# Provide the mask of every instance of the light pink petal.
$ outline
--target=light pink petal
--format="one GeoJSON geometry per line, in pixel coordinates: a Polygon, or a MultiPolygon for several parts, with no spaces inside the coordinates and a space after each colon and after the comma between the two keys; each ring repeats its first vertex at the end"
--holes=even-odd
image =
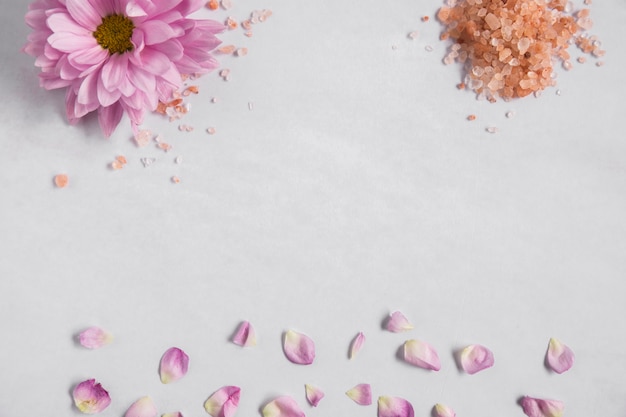
{"type": "Polygon", "coordinates": [[[568,346],[562,343],[558,339],[550,338],[549,345],[546,355],[546,363],[550,369],[559,374],[568,371],[573,366],[574,360],[574,353],[568,346]]]}
{"type": "Polygon", "coordinates": [[[152,45],[161,43],[166,41],[172,38],[179,36],[183,34],[182,30],[175,30],[168,24],[162,21],[158,20],[151,20],[143,23],[141,27],[144,32],[144,40],[147,45],[152,45]]]}
{"type": "Polygon", "coordinates": [[[273,400],[264,406],[262,413],[263,417],[305,417],[304,412],[300,408],[295,400],[290,397],[286,396],[282,396],[273,400]]]}
{"type": "Polygon", "coordinates": [[[494,362],[494,357],[492,352],[487,348],[481,345],[469,345],[461,351],[460,360],[461,366],[465,372],[471,375],[493,366],[494,362]]]}
{"type": "Polygon", "coordinates": [[[359,405],[371,405],[372,401],[371,387],[370,384],[359,384],[346,392],[346,395],[359,405]]]}
{"type": "Polygon", "coordinates": [[[82,413],[90,414],[99,413],[108,407],[111,401],[109,394],[102,386],[93,379],[89,379],[78,384],[73,391],[73,398],[76,406],[82,413]]]}
{"type": "Polygon", "coordinates": [[[76,21],[67,13],[55,13],[48,17],[46,22],[48,27],[54,32],[67,32],[71,33],[75,35],[84,36],[92,36],[92,32],[88,30],[84,27],[76,23],[76,21]]]}
{"type": "Polygon", "coordinates": [[[79,343],[84,347],[90,349],[96,349],[104,346],[110,344],[113,340],[113,336],[108,332],[98,327],[91,327],[84,330],[79,334],[79,343]]]}
{"type": "Polygon", "coordinates": [[[320,389],[311,385],[307,384],[305,384],[305,392],[307,400],[313,407],[316,407],[324,396],[324,392],[320,389]]]}
{"type": "Polygon", "coordinates": [[[152,400],[149,396],[146,396],[141,398],[132,404],[125,413],[124,417],[158,417],[158,412],[152,400]]]}
{"type": "Polygon", "coordinates": [[[315,358],[315,345],[312,339],[305,335],[288,329],[284,336],[284,340],[283,349],[286,356],[291,362],[298,364],[307,365],[312,364],[315,358]]]}
{"type": "Polygon", "coordinates": [[[98,108],[98,119],[101,129],[106,137],[109,137],[115,129],[121,120],[124,110],[122,106],[118,102],[108,107],[102,107],[98,108]]]}
{"type": "Polygon", "coordinates": [[[254,329],[248,321],[243,321],[239,326],[235,334],[232,339],[232,342],[237,345],[247,347],[256,346],[257,341],[256,338],[256,334],[254,329]]]}
{"type": "Polygon", "coordinates": [[[182,350],[176,347],[172,347],[165,352],[161,359],[160,366],[160,374],[161,382],[165,384],[176,381],[185,376],[188,370],[189,358],[187,354],[182,350]]]}
{"type": "Polygon", "coordinates": [[[352,341],[350,345],[350,349],[349,358],[352,359],[356,356],[356,354],[360,351],[364,344],[366,339],[364,334],[361,332],[359,332],[352,341]]]}
{"type": "Polygon", "coordinates": [[[452,408],[448,406],[439,403],[434,406],[433,411],[433,417],[456,417],[456,414],[452,408]]]}
{"type": "Polygon", "coordinates": [[[564,405],[561,401],[534,398],[526,396],[521,399],[520,403],[525,414],[530,417],[560,417],[563,415],[564,405]]]}
{"type": "Polygon", "coordinates": [[[404,315],[400,311],[395,311],[386,319],[385,327],[388,331],[396,333],[405,331],[412,330],[414,327],[404,315]]]}
{"type": "Polygon", "coordinates": [[[85,0],[66,0],[66,5],[69,12],[73,19],[79,24],[91,32],[95,31],[97,27],[102,21],[103,16],[99,16],[97,11],[92,7],[91,3],[85,0]]]}
{"type": "Polygon", "coordinates": [[[97,44],[97,43],[94,37],[82,36],[78,36],[68,32],[58,32],[52,34],[48,39],[49,44],[55,49],[62,52],[67,53],[89,49],[97,44]]]}
{"type": "Polygon", "coordinates": [[[207,413],[214,417],[230,417],[234,415],[238,407],[241,389],[236,386],[224,386],[215,392],[205,401],[204,406],[207,413]]]}
{"type": "Polygon", "coordinates": [[[437,353],[434,348],[430,345],[428,343],[413,339],[405,342],[404,347],[404,360],[413,365],[430,370],[439,371],[441,366],[440,364],[440,360],[437,353]]]}
{"type": "Polygon", "coordinates": [[[107,61],[102,68],[101,75],[104,87],[109,91],[117,90],[125,79],[128,66],[128,54],[113,54],[107,61]]]}
{"type": "Polygon", "coordinates": [[[406,400],[402,398],[396,397],[382,396],[378,398],[378,417],[414,417],[414,411],[411,403],[406,400]]]}

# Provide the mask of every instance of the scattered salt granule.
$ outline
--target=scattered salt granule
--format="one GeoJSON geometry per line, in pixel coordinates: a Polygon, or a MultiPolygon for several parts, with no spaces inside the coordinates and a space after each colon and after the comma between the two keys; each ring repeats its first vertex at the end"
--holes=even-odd
{"type": "Polygon", "coordinates": [[[225,81],[229,81],[230,79],[230,70],[228,69],[223,69],[219,72],[219,76],[225,81]]]}
{"type": "Polygon", "coordinates": [[[211,135],[215,134],[216,133],[216,129],[214,127],[210,127],[206,129],[206,132],[211,135]]]}
{"type": "Polygon", "coordinates": [[[498,132],[498,128],[493,126],[490,126],[485,129],[488,133],[494,134],[498,132]]]}
{"type": "Polygon", "coordinates": [[[476,120],[476,115],[472,114],[471,114],[467,116],[467,120],[472,121],[476,120]]]}
{"type": "Polygon", "coordinates": [[[416,30],[411,32],[407,35],[407,37],[412,40],[414,40],[418,38],[419,34],[420,33],[416,30]]]}
{"type": "Polygon", "coordinates": [[[232,30],[236,29],[239,25],[237,21],[233,18],[232,17],[228,17],[225,22],[225,24],[228,29],[228,30],[232,30]]]}
{"type": "Polygon", "coordinates": [[[134,137],[135,142],[138,147],[143,147],[145,146],[151,141],[152,133],[150,130],[144,129],[137,132],[137,133],[134,137]]]}
{"type": "Polygon", "coordinates": [[[174,161],[177,164],[181,164],[182,162],[182,158],[181,156],[177,156],[174,161]]]}
{"type": "Polygon", "coordinates": [[[598,61],[597,63],[596,61],[596,66],[599,67],[603,66],[604,65],[604,61],[598,61]]]}
{"type": "Polygon", "coordinates": [[[391,46],[391,49],[395,51],[396,50],[398,49],[398,46],[394,44],[394,45],[391,46]]]}
{"type": "Polygon", "coordinates": [[[560,89],[557,89],[555,93],[557,96],[560,96],[562,93],[560,89]]]}
{"type": "Polygon", "coordinates": [[[421,20],[424,22],[428,22],[430,19],[431,18],[427,15],[423,15],[425,16],[422,16],[421,20]]]}
{"type": "Polygon", "coordinates": [[[227,45],[217,48],[217,52],[224,54],[231,54],[236,51],[236,46],[234,45],[227,45]]]}
{"type": "Polygon", "coordinates": [[[206,7],[210,9],[211,10],[216,10],[219,8],[219,4],[218,0],[210,0],[206,3],[206,7]]]}
{"type": "Polygon", "coordinates": [[[430,45],[426,45],[424,49],[428,52],[432,52],[433,51],[433,47],[430,45]]]}
{"type": "Polygon", "coordinates": [[[592,26],[588,8],[573,13],[567,10],[568,0],[458,0],[439,9],[437,17],[445,27],[440,39],[453,41],[448,56],[465,67],[465,84],[478,94],[478,98],[485,98],[492,102],[497,98],[508,99],[526,96],[556,84],[553,74],[555,63],[560,60],[565,69],[571,69],[570,55],[567,50],[570,44],[574,43],[584,52],[595,56],[593,52],[603,53],[599,44],[594,44],[595,38],[586,36],[583,32],[592,26]]]}
{"type": "Polygon", "coordinates": [[[151,158],[145,157],[140,159],[141,163],[143,164],[144,168],[148,167],[153,164],[156,160],[155,158],[151,158]]]}
{"type": "Polygon", "coordinates": [[[249,111],[253,111],[254,109],[254,103],[250,101],[249,103],[248,101],[248,107],[249,111]]]}
{"type": "Polygon", "coordinates": [[[189,132],[193,131],[195,129],[193,127],[185,124],[182,124],[178,126],[178,130],[180,131],[189,132]]]}
{"type": "Polygon", "coordinates": [[[119,170],[123,168],[127,163],[127,159],[122,155],[118,155],[112,163],[111,161],[110,167],[114,170],[119,170]]]}
{"type": "Polygon", "coordinates": [[[67,174],[57,174],[54,178],[54,183],[57,188],[64,188],[68,186],[69,182],[69,178],[67,174]]]}
{"type": "Polygon", "coordinates": [[[172,148],[172,146],[171,145],[164,142],[159,142],[158,144],[157,142],[157,147],[162,150],[166,152],[169,152],[172,148]]]}
{"type": "Polygon", "coordinates": [[[239,57],[242,57],[247,55],[248,53],[248,48],[242,47],[243,48],[239,48],[235,51],[235,55],[239,57]]]}
{"type": "Polygon", "coordinates": [[[586,58],[583,56],[577,58],[577,62],[578,62],[582,64],[586,62],[586,58]]]}
{"type": "Polygon", "coordinates": [[[223,9],[227,10],[231,8],[232,8],[232,1],[230,0],[221,0],[221,5],[223,9]]]}
{"type": "Polygon", "coordinates": [[[212,103],[216,103],[218,102],[218,98],[216,97],[212,97],[211,100],[212,103]]]}
{"type": "Polygon", "coordinates": [[[181,183],[180,182],[180,181],[179,177],[175,176],[172,176],[171,178],[171,182],[175,184],[181,183]]]}
{"type": "Polygon", "coordinates": [[[506,118],[510,118],[509,119],[514,117],[515,116],[515,112],[513,111],[507,111],[505,114],[506,118]]]}
{"type": "Polygon", "coordinates": [[[466,87],[465,83],[461,82],[462,83],[458,83],[456,87],[460,90],[464,90],[466,87]]]}

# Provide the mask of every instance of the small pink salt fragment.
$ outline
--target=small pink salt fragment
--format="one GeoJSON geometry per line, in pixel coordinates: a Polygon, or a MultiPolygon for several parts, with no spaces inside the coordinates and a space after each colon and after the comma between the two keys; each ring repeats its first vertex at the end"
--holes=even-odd
{"type": "Polygon", "coordinates": [[[171,182],[175,184],[179,184],[181,180],[180,179],[180,178],[176,176],[172,176],[171,178],[171,182]]]}
{"type": "Polygon", "coordinates": [[[217,48],[217,52],[224,54],[231,54],[236,50],[236,46],[234,45],[227,45],[217,48]]]}
{"type": "Polygon", "coordinates": [[[124,168],[124,167],[127,163],[127,159],[122,155],[117,155],[115,159],[110,165],[113,170],[120,170],[124,168]]]}
{"type": "Polygon", "coordinates": [[[312,339],[306,335],[289,329],[284,335],[283,349],[288,360],[295,364],[306,365],[312,364],[315,358],[315,345],[312,339]]]}
{"type": "Polygon", "coordinates": [[[416,29],[415,31],[410,32],[407,36],[409,39],[414,40],[418,38],[419,37],[419,33],[416,29]]]}
{"type": "Polygon", "coordinates": [[[243,321],[239,326],[235,334],[232,339],[232,342],[237,345],[244,347],[249,347],[256,346],[257,343],[255,331],[251,324],[247,321],[243,321]]]}
{"type": "Polygon", "coordinates": [[[223,9],[227,10],[231,8],[232,8],[232,1],[230,0],[221,0],[221,5],[223,9]]]}
{"type": "Polygon", "coordinates": [[[252,26],[252,22],[248,19],[241,22],[241,24],[242,28],[246,30],[250,30],[252,26]]]}
{"type": "Polygon", "coordinates": [[[189,357],[184,351],[176,347],[172,347],[165,352],[161,359],[159,370],[161,382],[165,384],[173,382],[178,380],[185,376],[188,371],[189,357]]]}
{"type": "Polygon", "coordinates": [[[82,413],[89,414],[93,414],[101,412],[109,406],[111,401],[109,394],[95,379],[89,379],[78,384],[73,390],[73,399],[76,406],[82,413]]]}
{"type": "Polygon", "coordinates": [[[248,109],[249,111],[253,111],[254,109],[254,103],[252,102],[248,102],[248,109]]]}
{"type": "Polygon", "coordinates": [[[98,327],[94,326],[86,329],[81,332],[78,337],[80,344],[84,347],[90,349],[97,349],[111,343],[114,337],[108,332],[98,327]]]}
{"type": "Polygon", "coordinates": [[[206,3],[206,7],[210,9],[211,10],[216,10],[219,8],[219,4],[218,0],[210,0],[206,3]]]}
{"type": "Polygon", "coordinates": [[[530,417],[560,417],[563,415],[564,405],[561,401],[556,400],[542,399],[525,396],[520,400],[520,404],[522,407],[525,414],[530,417]]]}
{"type": "Polygon", "coordinates": [[[566,345],[555,338],[550,338],[549,344],[545,359],[545,363],[550,369],[559,374],[566,372],[572,367],[575,359],[574,352],[566,345]]]}
{"type": "Polygon", "coordinates": [[[472,114],[471,114],[467,116],[467,120],[472,121],[476,120],[476,115],[472,114]]]}
{"type": "Polygon", "coordinates": [[[366,339],[364,334],[362,333],[364,332],[359,332],[354,338],[351,343],[350,346],[349,359],[353,359],[356,355],[362,348],[364,344],[366,339]]]}
{"type": "Polygon", "coordinates": [[[252,37],[253,35],[254,34],[250,31],[247,31],[243,34],[247,37],[252,37]]]}
{"type": "Polygon", "coordinates": [[[356,403],[360,405],[365,405],[363,406],[371,405],[372,401],[371,387],[370,384],[358,384],[346,392],[346,395],[356,403]]]}
{"type": "Polygon", "coordinates": [[[582,56],[581,56],[577,58],[577,62],[582,64],[586,62],[586,58],[582,56]]]}
{"type": "Polygon", "coordinates": [[[378,399],[378,417],[414,417],[414,410],[410,402],[400,397],[380,396],[378,399]]]}
{"type": "Polygon", "coordinates": [[[239,25],[237,21],[233,18],[232,17],[228,17],[225,23],[228,29],[228,30],[232,30],[236,29],[239,25]]]}
{"type": "Polygon", "coordinates": [[[397,333],[406,331],[411,330],[414,328],[407,318],[399,311],[395,311],[387,318],[384,324],[385,329],[391,332],[397,333]]]}
{"type": "Polygon", "coordinates": [[[492,352],[487,348],[481,345],[471,345],[466,347],[461,351],[460,358],[461,368],[467,373],[471,375],[493,366],[494,362],[494,357],[492,352]]]}
{"type": "Polygon", "coordinates": [[[288,396],[281,396],[276,398],[268,403],[263,407],[262,412],[263,417],[305,417],[305,413],[301,410],[296,401],[292,398],[288,396]]]}
{"type": "Polygon", "coordinates": [[[139,147],[143,147],[147,145],[150,141],[152,136],[152,132],[151,131],[146,129],[142,129],[134,135],[134,140],[137,146],[139,147]]]}
{"type": "Polygon", "coordinates": [[[425,342],[413,339],[414,340],[407,340],[404,344],[404,360],[408,363],[428,370],[439,371],[441,367],[440,360],[436,351],[432,346],[425,342]]]}
{"type": "Polygon", "coordinates": [[[206,129],[206,132],[211,135],[214,135],[216,133],[216,129],[214,127],[210,127],[206,129]]]}
{"type": "Polygon", "coordinates": [[[494,126],[487,126],[485,130],[489,133],[494,134],[498,132],[498,128],[494,126]]]}
{"type": "Polygon", "coordinates": [[[307,384],[305,384],[305,394],[308,402],[315,408],[323,398],[325,394],[322,390],[317,387],[307,384]]]}
{"type": "Polygon", "coordinates": [[[439,403],[434,406],[432,415],[434,416],[432,417],[456,417],[456,414],[453,409],[448,406],[439,403]]]}
{"type": "Polygon", "coordinates": [[[169,152],[172,148],[172,146],[167,143],[163,142],[158,142],[157,145],[158,148],[166,152],[169,152]]]}
{"type": "Polygon", "coordinates": [[[152,400],[149,396],[146,396],[141,398],[132,404],[125,413],[124,417],[158,417],[158,412],[152,400]]]}
{"type": "Polygon", "coordinates": [[[430,19],[431,18],[427,15],[423,15],[425,16],[422,16],[421,20],[424,22],[428,22],[430,19]]]}
{"type": "Polygon", "coordinates": [[[69,182],[69,178],[67,174],[57,174],[54,178],[54,183],[57,188],[64,188],[68,186],[69,182]]]}
{"type": "Polygon", "coordinates": [[[205,401],[204,406],[207,413],[213,417],[232,417],[237,410],[240,399],[241,391],[240,387],[236,386],[224,386],[215,392],[205,401]]]}
{"type": "Polygon", "coordinates": [[[235,51],[236,56],[241,57],[246,56],[248,53],[248,48],[243,47],[238,49],[237,48],[236,53],[235,51]]]}

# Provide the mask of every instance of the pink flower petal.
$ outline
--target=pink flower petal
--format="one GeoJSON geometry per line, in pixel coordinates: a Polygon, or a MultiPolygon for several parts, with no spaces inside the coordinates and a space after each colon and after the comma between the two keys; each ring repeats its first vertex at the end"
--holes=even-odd
{"type": "Polygon", "coordinates": [[[460,356],[460,360],[461,366],[465,372],[471,375],[493,366],[494,362],[493,353],[487,348],[481,345],[470,345],[463,349],[460,356]]]}
{"type": "Polygon", "coordinates": [[[248,321],[243,321],[239,326],[235,334],[232,339],[232,342],[240,346],[247,347],[256,346],[257,341],[256,338],[256,334],[254,329],[248,321]]]}
{"type": "Polygon", "coordinates": [[[89,379],[78,384],[73,391],[73,398],[76,406],[82,413],[90,414],[99,413],[108,407],[111,401],[109,394],[102,386],[93,379],[89,379]]]}
{"type": "Polygon", "coordinates": [[[305,384],[305,390],[307,401],[314,407],[316,407],[324,396],[324,392],[320,389],[311,385],[307,384],[305,384]]]}
{"type": "Polygon", "coordinates": [[[178,348],[172,347],[165,352],[161,359],[160,366],[160,374],[161,382],[165,384],[176,381],[185,376],[188,370],[189,358],[185,352],[178,348]]]}
{"type": "Polygon", "coordinates": [[[102,347],[111,343],[113,339],[112,335],[106,331],[98,327],[91,327],[84,330],[79,334],[79,341],[82,346],[89,349],[96,349],[102,347]]]}
{"type": "Polygon", "coordinates": [[[359,332],[352,341],[350,347],[349,359],[353,359],[359,351],[360,351],[364,344],[366,339],[364,334],[361,332],[359,332]]]}
{"type": "Polygon", "coordinates": [[[158,412],[152,400],[148,395],[139,399],[131,405],[125,413],[124,417],[158,417],[158,412]]]}
{"type": "Polygon", "coordinates": [[[545,361],[550,369],[559,374],[568,371],[573,366],[574,360],[574,353],[568,346],[562,343],[558,339],[550,338],[549,345],[546,355],[545,361]]]}
{"type": "Polygon", "coordinates": [[[346,395],[359,405],[371,405],[372,401],[371,387],[370,384],[359,384],[346,392],[346,395]]]}
{"type": "Polygon", "coordinates": [[[522,407],[525,414],[530,417],[560,417],[563,415],[564,405],[561,401],[534,398],[526,396],[521,399],[520,404],[522,407]]]}
{"type": "Polygon", "coordinates": [[[406,400],[402,398],[396,397],[382,396],[378,398],[378,417],[414,417],[414,411],[411,403],[406,400]]]}
{"type": "Polygon", "coordinates": [[[388,331],[396,333],[405,331],[412,330],[414,327],[402,313],[398,311],[395,311],[388,317],[385,323],[385,327],[388,331]]]}
{"type": "Polygon", "coordinates": [[[267,404],[263,407],[262,412],[263,417],[305,417],[304,412],[300,408],[295,400],[290,397],[286,396],[282,396],[273,400],[267,404]]]}
{"type": "Polygon", "coordinates": [[[290,361],[296,364],[308,365],[313,363],[315,356],[315,345],[312,339],[305,335],[288,329],[284,336],[284,340],[283,349],[286,356],[290,361]]]}
{"type": "Polygon", "coordinates": [[[456,417],[456,414],[453,409],[448,406],[439,403],[434,406],[432,415],[434,416],[432,417],[456,417]]]}
{"type": "Polygon", "coordinates": [[[173,412],[169,413],[165,413],[160,417],[183,417],[183,414],[180,412],[173,412]]]}
{"type": "Polygon", "coordinates": [[[434,348],[430,345],[428,343],[413,339],[414,340],[409,340],[404,343],[404,360],[411,364],[425,369],[439,371],[441,366],[440,364],[440,360],[437,353],[434,348]]]}
{"type": "Polygon", "coordinates": [[[230,417],[234,415],[238,407],[241,392],[240,387],[234,386],[224,386],[215,392],[205,401],[204,406],[207,413],[214,417],[230,417]]]}

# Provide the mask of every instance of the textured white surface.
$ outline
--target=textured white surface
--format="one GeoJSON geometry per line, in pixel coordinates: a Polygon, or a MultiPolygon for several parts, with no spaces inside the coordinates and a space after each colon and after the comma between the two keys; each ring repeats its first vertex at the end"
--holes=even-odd
{"type": "Polygon", "coordinates": [[[192,110],[182,123],[196,127],[192,133],[179,132],[176,124],[151,116],[144,124],[174,146],[171,152],[133,146],[125,120],[109,141],[102,138],[94,119],[72,128],[64,121],[63,93],[38,88],[33,59],[18,52],[29,30],[23,23],[27,1],[1,0],[2,122],[0,237],[0,326],[1,330],[0,416],[77,415],[69,394],[75,383],[93,376],[110,391],[113,401],[102,417],[120,416],[135,399],[150,394],[162,413],[181,409],[186,416],[204,416],[203,401],[223,384],[243,387],[239,416],[259,415],[259,406],[276,395],[292,395],[310,416],[375,416],[376,408],[356,405],[343,393],[358,383],[372,383],[373,395],[397,395],[412,401],[418,416],[426,416],[437,401],[452,406],[460,416],[522,416],[516,401],[522,394],[564,400],[567,416],[626,416],[626,325],[626,145],[623,132],[626,3],[622,0],[595,1],[591,8],[597,34],[608,52],[600,69],[589,62],[569,72],[558,70],[560,97],[550,88],[541,97],[493,104],[475,101],[471,93],[456,90],[460,68],[441,64],[445,48],[437,21],[421,22],[419,17],[437,11],[438,1],[336,1],[238,0],[229,14],[241,20],[253,9],[271,8],[275,14],[248,39],[239,31],[225,34],[225,42],[249,47],[248,57],[223,58],[223,66],[232,69],[229,83],[212,74],[199,80],[200,94],[191,98],[192,110]],[[409,338],[423,339],[438,349],[443,370],[433,374],[398,362],[395,351],[409,338]],[[290,328],[309,334],[317,343],[317,360],[310,368],[290,364],[281,352],[281,333],[290,328]],[[495,367],[473,376],[458,373],[451,352],[469,343],[482,343],[495,353],[495,367]],[[171,345],[181,347],[191,356],[189,375],[172,385],[159,383],[158,360],[171,345]],[[578,357],[572,371],[556,376],[542,366],[549,337],[557,337],[572,347],[578,357]],[[101,325],[117,337],[112,346],[89,352],[73,344],[72,336],[89,325],[101,325]],[[259,346],[243,350],[227,340],[244,318],[256,326],[259,346]],[[399,308],[416,326],[411,332],[395,335],[380,329],[385,315],[399,308]],[[304,383],[321,387],[327,395],[315,410],[305,403],[304,383]],[[368,340],[355,360],[347,360],[349,342],[361,330],[368,340]],[[70,187],[55,190],[51,178],[61,171],[70,174],[70,187]],[[114,173],[106,167],[120,153],[129,159],[128,167],[114,173]],[[143,156],[158,159],[149,169],[139,162],[143,156]],[[406,35],[417,28],[421,36],[412,42],[406,35]],[[498,126],[497,134],[486,133],[486,126],[498,126]],[[464,120],[472,112],[479,117],[474,123],[464,120]],[[210,137],[204,130],[211,125],[218,131],[210,137]],[[177,174],[180,185],[168,181],[177,174]]]}

